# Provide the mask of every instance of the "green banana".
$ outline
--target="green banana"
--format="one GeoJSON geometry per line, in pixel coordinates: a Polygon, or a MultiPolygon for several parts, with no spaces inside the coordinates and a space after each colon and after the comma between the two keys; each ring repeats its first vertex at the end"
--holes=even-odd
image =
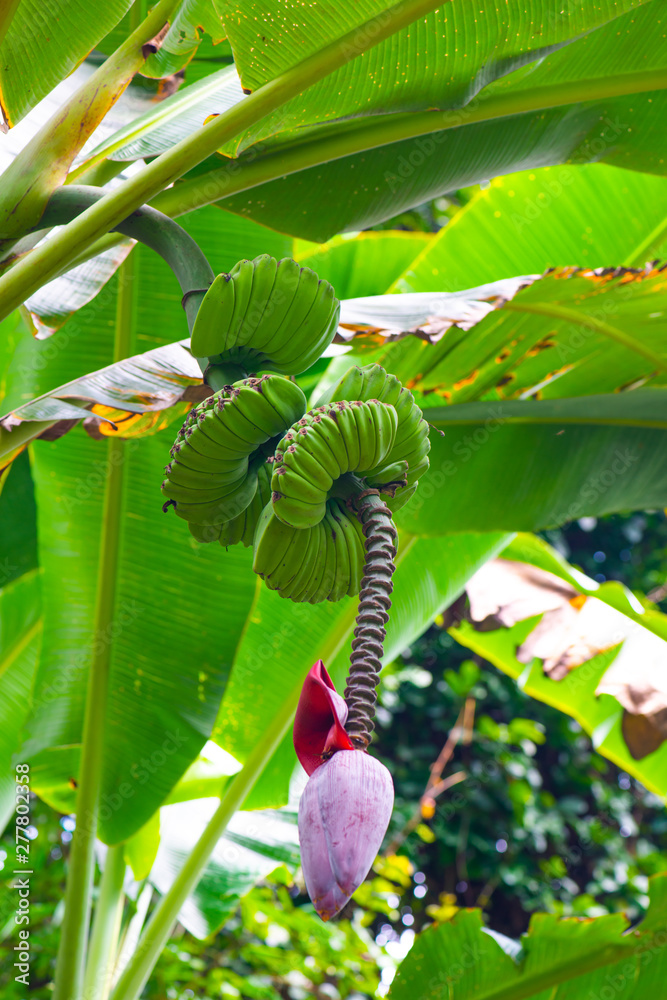
{"type": "Polygon", "coordinates": [[[373,467],[373,461],[376,449],[376,440],[375,423],[372,412],[368,406],[360,406],[354,408],[354,414],[357,425],[360,445],[360,450],[359,463],[362,470],[373,467]]]}
{"type": "Polygon", "coordinates": [[[365,561],[365,551],[363,539],[363,530],[356,517],[350,514],[342,504],[338,502],[338,508],[334,516],[341,530],[348,554],[349,566],[348,584],[346,592],[347,596],[354,596],[359,592],[365,561]]]}
{"type": "Polygon", "coordinates": [[[269,404],[273,407],[281,421],[283,427],[290,427],[302,417],[306,410],[306,398],[298,385],[290,380],[280,376],[264,375],[259,381],[259,390],[264,396],[269,404]]]}
{"type": "Polygon", "coordinates": [[[287,470],[292,470],[308,480],[325,493],[331,489],[333,482],[333,478],[320,462],[304,448],[298,449],[291,444],[282,454],[282,463],[287,470]]]}
{"type": "Polygon", "coordinates": [[[345,404],[331,404],[331,410],[327,407],[314,412],[313,426],[319,436],[323,439],[330,449],[342,473],[349,471],[347,450],[343,441],[337,422],[332,415],[336,412],[336,407],[345,404]]]}
{"type": "Polygon", "coordinates": [[[366,472],[365,477],[370,486],[375,487],[390,483],[395,483],[404,480],[407,484],[408,462],[404,460],[383,467],[378,473],[366,472]]]}
{"type": "MultiPolygon", "coordinates": [[[[248,476],[240,482],[237,489],[223,497],[198,502],[195,500],[175,500],[175,510],[177,515],[187,520],[201,525],[223,523],[235,517],[250,504],[255,494],[257,487],[257,474],[248,476]]],[[[170,495],[174,488],[169,483],[169,490],[163,489],[164,495],[170,495]]],[[[194,498],[198,495],[190,493],[194,498]]]]}
{"type": "Polygon", "coordinates": [[[327,510],[324,518],[320,525],[324,534],[325,548],[323,559],[323,569],[318,588],[314,594],[309,597],[310,603],[319,603],[325,600],[331,600],[336,588],[339,570],[338,565],[337,550],[335,540],[335,524],[327,504],[327,510]]]}
{"type": "MultiPolygon", "coordinates": [[[[305,321],[315,301],[318,285],[318,276],[309,268],[299,268],[295,261],[285,258],[278,264],[278,272],[284,275],[280,289],[283,296],[275,301],[273,314],[270,319],[271,331],[267,333],[265,350],[270,353],[277,344],[285,344],[285,332],[290,329],[298,329],[305,321]]],[[[289,348],[285,352],[285,357],[289,357],[289,348]]],[[[269,304],[269,309],[273,303],[273,298],[269,304]]]]}
{"type": "Polygon", "coordinates": [[[252,545],[256,528],[263,511],[271,497],[270,480],[271,475],[270,471],[271,465],[269,461],[263,461],[257,472],[257,490],[251,502],[240,514],[221,524],[208,524],[204,525],[190,524],[190,531],[197,540],[204,543],[217,541],[225,547],[241,542],[246,547],[252,545]]]}
{"type": "Polygon", "coordinates": [[[261,254],[253,260],[253,271],[251,291],[251,300],[246,312],[243,328],[237,339],[237,346],[251,347],[254,334],[260,326],[277,277],[278,263],[276,259],[267,254],[261,254]]]}
{"type": "Polygon", "coordinates": [[[361,468],[360,461],[360,440],[354,412],[355,406],[351,405],[340,408],[332,414],[337,423],[340,436],[346,451],[347,463],[348,470],[355,470],[361,468]]]}
{"type": "Polygon", "coordinates": [[[302,589],[294,592],[291,600],[316,604],[325,599],[319,595],[324,569],[327,544],[327,537],[324,528],[324,519],[309,531],[314,537],[312,541],[314,555],[312,563],[307,565],[305,577],[305,583],[302,589]]]}
{"type": "Polygon", "coordinates": [[[295,530],[278,519],[275,515],[271,503],[266,503],[257,525],[253,545],[253,571],[265,580],[271,589],[275,589],[270,582],[276,573],[280,574],[283,563],[295,536],[295,530]]]}
{"type": "Polygon", "coordinates": [[[228,328],[234,311],[235,285],[230,274],[223,273],[216,277],[204,297],[196,317],[191,336],[191,351],[194,356],[202,358],[219,355],[224,341],[225,332],[228,328]]]}
{"type": "Polygon", "coordinates": [[[231,275],[235,290],[234,310],[225,335],[224,350],[231,351],[237,353],[245,335],[248,331],[244,329],[244,321],[250,302],[252,288],[254,267],[252,261],[244,259],[240,261],[232,268],[231,275]]]}
{"type": "Polygon", "coordinates": [[[338,505],[338,500],[333,499],[327,505],[327,515],[326,519],[330,526],[331,535],[335,550],[335,577],[327,600],[336,601],[347,595],[350,584],[351,563],[346,538],[340,521],[346,514],[340,512],[338,505]]]}
{"type": "Polygon", "coordinates": [[[331,342],[337,330],[339,304],[329,283],[321,280],[308,268],[302,268],[288,257],[278,261],[264,253],[251,261],[244,260],[235,265],[229,274],[218,275],[204,297],[192,332],[191,349],[195,356],[208,358],[212,364],[233,363],[250,373],[269,370],[288,375],[297,374],[312,365],[331,342]]]}
{"type": "MultiPolygon", "coordinates": [[[[191,411],[179,432],[171,452],[171,461],[165,470],[167,475],[162,487],[163,494],[174,502],[177,515],[201,525],[215,525],[236,519],[252,501],[257,491],[258,471],[267,460],[262,447],[289,429],[288,419],[301,416],[305,407],[305,398],[299,387],[279,376],[265,375],[258,379],[243,380],[216,393],[191,411]],[[265,392],[282,410],[282,414],[266,396],[265,392]]],[[[238,526],[232,526],[223,538],[235,537],[238,526]]],[[[269,498],[270,491],[267,487],[265,503],[269,498]]],[[[242,534],[251,528],[244,526],[242,534]]]]}

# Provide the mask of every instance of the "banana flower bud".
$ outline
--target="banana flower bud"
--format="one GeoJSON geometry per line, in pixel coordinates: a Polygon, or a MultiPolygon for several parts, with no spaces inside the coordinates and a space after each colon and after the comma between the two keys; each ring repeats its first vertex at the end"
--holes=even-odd
{"type": "Polygon", "coordinates": [[[347,714],[345,702],[336,692],[322,662],[318,661],[308,674],[300,700],[294,730],[295,747],[301,762],[310,775],[299,804],[299,831],[302,865],[307,891],[322,920],[328,920],[339,912],[364,880],[379,850],[391,816],[394,796],[391,776],[386,767],[365,752],[354,748],[343,727],[347,714]],[[312,700],[313,714],[308,715],[312,700]]]}

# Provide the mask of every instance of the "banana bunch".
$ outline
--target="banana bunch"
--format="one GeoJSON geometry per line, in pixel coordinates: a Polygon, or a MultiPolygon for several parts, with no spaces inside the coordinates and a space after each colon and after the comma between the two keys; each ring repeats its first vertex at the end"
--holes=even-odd
{"type": "Polygon", "coordinates": [[[392,499],[387,500],[388,506],[395,512],[405,505],[416,490],[418,481],[429,468],[428,454],[430,450],[429,427],[411,393],[403,387],[396,377],[387,373],[379,364],[372,364],[362,368],[357,366],[351,368],[318,399],[318,406],[340,400],[355,400],[368,401],[374,399],[394,407],[398,418],[398,426],[393,447],[384,464],[367,472],[366,477],[369,485],[378,487],[394,479],[406,478],[406,487],[398,490],[392,499]]]}
{"type": "Polygon", "coordinates": [[[189,524],[190,531],[196,540],[203,543],[218,541],[222,546],[226,547],[240,543],[245,547],[252,547],[256,527],[263,510],[271,498],[271,475],[273,458],[271,455],[259,468],[257,474],[257,490],[253,499],[247,507],[242,512],[232,519],[221,524],[189,524]]]}
{"type": "Polygon", "coordinates": [[[342,500],[333,497],[326,502],[324,516],[312,527],[296,528],[284,523],[276,514],[271,503],[267,504],[260,518],[255,535],[253,569],[265,582],[270,589],[278,591],[281,597],[298,602],[319,603],[325,600],[333,602],[358,593],[363,572],[365,557],[364,537],[360,521],[348,512],[342,500]]]}
{"type": "Polygon", "coordinates": [[[266,375],[240,381],[217,392],[191,411],[181,429],[171,450],[171,460],[165,469],[166,478],[162,484],[162,491],[179,516],[194,524],[209,528],[235,519],[251,504],[257,492],[259,471],[274,448],[272,439],[279,437],[305,412],[305,397],[297,385],[279,376],[266,375]]]}
{"type": "Polygon", "coordinates": [[[331,342],[337,329],[340,305],[330,284],[309,268],[300,266],[290,258],[276,259],[264,253],[253,260],[240,260],[230,272],[218,275],[206,293],[196,318],[191,339],[191,351],[194,356],[209,359],[210,364],[230,363],[239,365],[245,372],[272,371],[287,375],[298,374],[311,366],[331,342]]]}
{"type": "Polygon", "coordinates": [[[380,483],[406,474],[407,462],[389,464],[387,460],[394,446],[398,425],[397,410],[392,406],[373,399],[367,402],[343,400],[326,404],[310,411],[290,429],[277,446],[271,483],[273,512],[282,522],[296,529],[312,528],[325,518],[327,497],[335,481],[348,473],[380,483]]]}

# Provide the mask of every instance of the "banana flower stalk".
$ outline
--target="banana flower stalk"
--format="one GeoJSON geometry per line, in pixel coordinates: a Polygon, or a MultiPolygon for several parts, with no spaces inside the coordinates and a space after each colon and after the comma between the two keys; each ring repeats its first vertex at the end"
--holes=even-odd
{"type": "Polygon", "coordinates": [[[296,714],[293,734],[296,753],[303,767],[310,776],[300,801],[298,822],[303,874],[309,896],[322,919],[329,920],[342,909],[365,878],[379,850],[391,816],[394,796],[391,776],[387,768],[363,750],[355,748],[344,728],[348,712],[346,702],[336,691],[322,661],[318,661],[309,672],[305,680],[296,714]]]}

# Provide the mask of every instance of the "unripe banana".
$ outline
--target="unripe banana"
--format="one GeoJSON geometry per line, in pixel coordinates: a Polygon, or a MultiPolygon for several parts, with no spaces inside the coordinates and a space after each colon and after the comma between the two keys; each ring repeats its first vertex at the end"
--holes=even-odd
{"type": "Polygon", "coordinates": [[[311,366],[331,342],[337,330],[340,305],[331,286],[308,268],[302,268],[288,257],[278,261],[265,254],[250,261],[240,261],[229,274],[218,275],[204,297],[192,331],[191,350],[196,357],[207,357],[212,364],[233,363],[250,373],[269,370],[284,374],[298,374],[311,366]]]}
{"type": "Polygon", "coordinates": [[[206,543],[217,541],[225,547],[240,543],[247,547],[252,545],[256,528],[263,511],[271,496],[270,480],[271,476],[271,460],[266,460],[259,468],[257,474],[257,490],[250,504],[237,516],[221,524],[210,524],[200,525],[189,523],[191,533],[199,542],[206,543]]]}
{"type": "Polygon", "coordinates": [[[276,516],[299,530],[312,527],[324,518],[330,485],[320,475],[313,475],[314,466],[306,460],[300,461],[301,453],[311,456],[328,473],[332,480],[348,472],[355,473],[368,466],[372,467],[383,461],[393,444],[397,418],[393,408],[377,401],[349,403],[344,401],[329,404],[307,414],[289,433],[289,445],[285,438],[277,446],[272,481],[272,502],[276,516]],[[322,443],[327,445],[334,460],[327,461],[322,443]],[[289,448],[289,460],[285,459],[289,448]]]}
{"type": "Polygon", "coordinates": [[[253,569],[262,577],[269,588],[296,602],[320,603],[325,600],[336,601],[347,595],[353,596],[359,592],[365,558],[363,530],[356,517],[347,510],[342,500],[334,498],[327,502],[324,518],[311,528],[299,529],[288,526],[278,519],[269,503],[263,510],[255,533],[253,569]]]}
{"type": "MultiPolygon", "coordinates": [[[[274,450],[274,443],[305,410],[305,397],[297,385],[279,376],[265,375],[260,378],[243,380],[225,388],[207,399],[189,414],[171,450],[172,460],[166,469],[167,477],[162,487],[163,494],[174,502],[176,513],[187,520],[208,528],[238,518],[253,500],[257,491],[258,470],[266,463],[265,449],[274,450]]],[[[241,532],[251,544],[250,522],[246,521],[241,532]]],[[[232,526],[225,538],[235,537],[239,527],[232,526]]],[[[266,489],[264,503],[268,502],[270,490],[266,489]]]]}
{"type": "MultiPolygon", "coordinates": [[[[427,456],[431,446],[428,437],[428,425],[423,418],[422,411],[414,402],[412,393],[401,387],[399,380],[375,363],[364,367],[356,366],[350,369],[318,399],[317,407],[326,402],[346,399],[368,401],[374,398],[393,407],[396,412],[398,424],[392,449],[384,458],[365,470],[364,475],[371,485],[378,486],[406,479],[407,486],[396,490],[396,501],[403,490],[416,484],[429,467],[427,456]],[[386,477],[389,465],[395,469],[403,462],[408,462],[407,477],[399,474],[395,479],[386,477]]],[[[359,427],[363,453],[368,455],[370,450],[368,425],[359,427]]],[[[358,419],[363,426],[363,418],[359,415],[358,419]]]]}

